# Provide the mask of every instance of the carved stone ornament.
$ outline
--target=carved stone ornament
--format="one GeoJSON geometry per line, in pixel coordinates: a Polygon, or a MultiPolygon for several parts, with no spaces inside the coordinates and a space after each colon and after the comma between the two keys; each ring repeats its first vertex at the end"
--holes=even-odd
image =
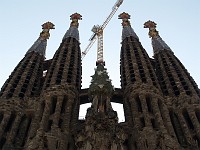
{"type": "Polygon", "coordinates": [[[131,26],[129,19],[130,19],[130,15],[127,13],[124,12],[122,13],[118,16],[118,19],[122,19],[122,25],[123,27],[127,26],[131,26]]]}
{"type": "Polygon", "coordinates": [[[76,145],[78,150],[126,150],[126,145],[125,147],[124,143],[127,138],[127,134],[125,132],[124,128],[117,123],[117,115],[115,111],[111,111],[106,114],[105,113],[97,112],[93,111],[90,107],[88,110],[84,129],[78,133],[75,139],[76,145]]]}
{"type": "Polygon", "coordinates": [[[82,20],[82,16],[78,13],[75,13],[71,15],[70,18],[72,21],[70,25],[70,26],[74,26],[78,28],[79,25],[78,20],[82,20]]]}
{"type": "Polygon", "coordinates": [[[158,36],[159,34],[159,33],[156,29],[156,25],[158,25],[154,22],[149,20],[150,21],[145,22],[144,24],[144,28],[149,28],[149,37],[153,37],[151,38],[158,36]]]}
{"type": "Polygon", "coordinates": [[[55,25],[54,24],[50,22],[47,22],[43,24],[42,27],[43,30],[40,34],[40,38],[43,40],[49,39],[50,35],[49,30],[51,29],[55,29],[55,25]]]}

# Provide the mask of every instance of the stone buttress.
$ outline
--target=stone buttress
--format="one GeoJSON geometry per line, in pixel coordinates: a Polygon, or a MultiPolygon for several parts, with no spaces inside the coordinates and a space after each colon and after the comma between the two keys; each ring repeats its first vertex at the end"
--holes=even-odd
{"type": "Polygon", "coordinates": [[[41,99],[38,108],[35,120],[29,135],[29,141],[27,145],[27,149],[45,149],[54,150],[58,149],[60,150],[73,149],[74,144],[72,136],[74,128],[76,127],[76,123],[78,119],[79,109],[79,94],[81,87],[81,54],[80,49],[78,25],[79,25],[78,20],[82,19],[80,14],[76,13],[70,16],[72,21],[69,29],[64,36],[62,41],[52,60],[51,65],[48,70],[41,95],[41,99]]]}
{"type": "Polygon", "coordinates": [[[149,28],[149,35],[152,39],[152,44],[153,48],[157,74],[163,93],[165,97],[165,102],[168,107],[170,112],[170,116],[177,138],[182,147],[193,149],[199,149],[200,145],[200,104],[199,106],[200,98],[200,91],[197,85],[186,69],[170,48],[162,39],[159,35],[158,31],[156,29],[156,23],[152,21],[147,21],[144,25],[145,28],[149,28]]]}
{"type": "Polygon", "coordinates": [[[28,135],[30,124],[31,126],[32,118],[34,117],[35,109],[36,98],[40,93],[43,75],[43,63],[45,58],[45,54],[47,42],[47,40],[50,36],[49,31],[50,29],[54,29],[54,25],[49,22],[42,25],[43,31],[41,32],[39,37],[29,50],[27,52],[23,59],[19,63],[9,77],[3,86],[0,93],[0,149],[15,149],[20,148],[24,146],[28,135]]]}
{"type": "Polygon", "coordinates": [[[130,19],[130,15],[126,13],[119,14],[119,19],[122,19],[122,24],[123,28],[122,35],[121,60],[120,64],[121,80],[122,89],[124,94],[124,103],[125,119],[128,123],[131,131],[129,135],[128,145],[130,149],[135,150],[139,149],[143,150],[152,149],[162,149],[167,147],[179,149],[179,145],[175,137],[174,139],[175,135],[170,119],[168,109],[164,103],[163,96],[156,74],[153,67],[152,62],[147,53],[141,44],[138,37],[132,28],[128,19],[130,19]]]}

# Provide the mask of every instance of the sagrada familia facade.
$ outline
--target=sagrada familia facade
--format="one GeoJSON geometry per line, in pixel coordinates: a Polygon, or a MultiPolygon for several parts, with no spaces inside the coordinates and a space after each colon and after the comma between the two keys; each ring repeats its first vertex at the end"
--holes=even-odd
{"type": "Polygon", "coordinates": [[[54,29],[54,25],[50,22],[44,23],[39,37],[26,53],[24,57],[18,64],[4,84],[0,92],[0,149],[5,150],[200,150],[200,91],[197,85],[186,69],[170,48],[163,40],[156,29],[156,23],[152,21],[147,21],[143,26],[149,29],[149,35],[151,39],[154,52],[153,59],[149,57],[139,40],[130,23],[130,15],[125,12],[119,15],[119,19],[122,19],[122,36],[120,60],[121,88],[115,89],[112,84],[105,67],[104,63],[98,63],[88,89],[81,89],[81,81],[82,67],[78,25],[78,21],[82,19],[81,15],[77,13],[71,15],[71,23],[69,28],[63,38],[61,43],[52,59],[45,61],[45,55],[47,40],[50,36],[49,29],[54,29]],[[111,101],[123,104],[125,117],[125,122],[118,123],[117,112],[112,109],[111,101]],[[91,101],[91,107],[87,109],[85,120],[78,119],[80,105],[91,101]]]}

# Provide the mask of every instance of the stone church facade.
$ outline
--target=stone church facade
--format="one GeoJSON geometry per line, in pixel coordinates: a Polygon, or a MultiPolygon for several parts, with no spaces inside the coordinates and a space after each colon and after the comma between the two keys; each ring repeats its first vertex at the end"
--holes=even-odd
{"type": "Polygon", "coordinates": [[[156,28],[156,23],[152,21],[147,21],[143,26],[149,29],[149,36],[151,39],[154,52],[153,59],[149,57],[146,51],[140,42],[139,38],[132,28],[129,20],[131,15],[125,13],[119,14],[119,19],[122,19],[122,36],[120,60],[121,88],[116,90],[112,84],[107,71],[103,62],[98,63],[90,85],[88,89],[81,89],[81,77],[82,71],[81,56],[78,26],[78,21],[83,18],[80,14],[76,13],[70,16],[72,21],[69,27],[52,59],[45,61],[45,55],[47,40],[50,36],[49,30],[54,29],[54,24],[47,22],[42,25],[43,30],[40,34],[38,38],[15,68],[1,89],[0,94],[0,149],[5,150],[196,150],[200,149],[200,91],[197,85],[186,69],[170,48],[160,36],[156,28]],[[111,102],[115,102],[123,104],[124,108],[125,122],[118,123],[117,112],[113,110],[111,102]],[[92,103],[91,107],[87,109],[87,113],[84,120],[78,120],[80,105],[88,102],[92,103]]]}

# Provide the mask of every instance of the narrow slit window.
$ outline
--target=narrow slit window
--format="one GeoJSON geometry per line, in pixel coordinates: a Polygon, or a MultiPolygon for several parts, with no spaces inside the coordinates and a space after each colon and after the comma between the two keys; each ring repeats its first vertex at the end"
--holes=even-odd
{"type": "Polygon", "coordinates": [[[53,96],[51,100],[51,104],[50,115],[54,114],[55,112],[57,101],[57,97],[55,96],[53,96]]]}
{"type": "Polygon", "coordinates": [[[140,117],[141,129],[145,127],[145,121],[143,116],[141,119],[140,117]]]}
{"type": "Polygon", "coordinates": [[[152,98],[151,100],[151,97],[147,96],[146,98],[146,102],[148,110],[148,112],[153,113],[151,102],[152,98]]]}
{"type": "Polygon", "coordinates": [[[138,112],[142,112],[142,107],[141,102],[139,96],[135,96],[137,97],[135,98],[138,110],[138,112]]]}
{"type": "Polygon", "coordinates": [[[194,126],[190,117],[186,109],[185,111],[184,109],[183,114],[184,118],[188,126],[188,128],[193,130],[194,128],[194,126]]]}

